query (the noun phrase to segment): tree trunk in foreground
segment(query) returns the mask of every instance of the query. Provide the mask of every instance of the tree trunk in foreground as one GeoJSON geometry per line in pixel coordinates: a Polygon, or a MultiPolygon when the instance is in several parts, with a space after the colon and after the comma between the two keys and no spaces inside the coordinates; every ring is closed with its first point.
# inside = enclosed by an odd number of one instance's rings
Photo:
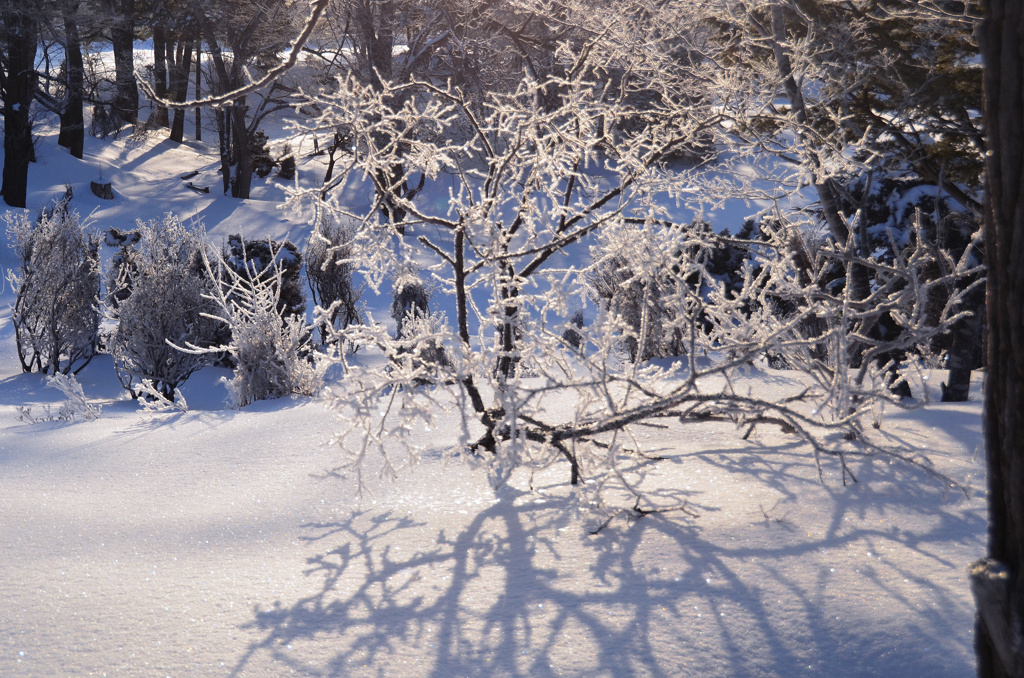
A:
{"type": "Polygon", "coordinates": [[[984,84],[989,152],[986,162],[985,246],[988,263],[987,304],[989,323],[988,366],[985,388],[985,436],[989,498],[989,558],[972,566],[971,581],[978,609],[975,638],[980,677],[1024,678],[1024,504],[1024,71],[1024,55],[1019,48],[1020,35],[1024,34],[1024,3],[1019,0],[985,0],[985,17],[979,35],[985,67],[984,84]]]}
{"type": "Polygon", "coordinates": [[[34,98],[37,78],[34,68],[34,60],[37,48],[38,24],[36,17],[25,2],[8,4],[3,10],[4,44],[6,51],[6,81],[3,93],[4,121],[4,149],[1,194],[6,204],[12,207],[26,207],[28,170],[29,164],[34,158],[30,112],[31,103],[34,98]]]}

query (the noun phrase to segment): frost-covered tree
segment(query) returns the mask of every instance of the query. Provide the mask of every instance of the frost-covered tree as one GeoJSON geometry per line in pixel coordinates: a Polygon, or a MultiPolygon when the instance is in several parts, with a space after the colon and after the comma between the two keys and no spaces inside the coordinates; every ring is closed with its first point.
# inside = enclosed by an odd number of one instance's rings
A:
{"type": "MultiPolygon", "coordinates": [[[[733,120],[730,146],[737,169],[743,168],[746,178],[734,195],[775,201],[800,191],[800,202],[812,202],[808,211],[783,210],[780,218],[822,228],[825,235],[861,259],[891,263],[905,247],[914,247],[915,228],[929,235],[949,212],[980,213],[980,172],[983,147],[980,119],[980,68],[974,31],[977,10],[969,4],[891,0],[831,1],[754,0],[727,4],[711,23],[724,45],[723,57],[730,61],[734,73],[764,91],[759,101],[738,98],[724,109],[733,120]]],[[[855,363],[871,343],[881,338],[892,321],[884,310],[862,318],[849,346],[855,363]]],[[[858,302],[868,297],[874,284],[871,266],[847,262],[840,278],[858,302]]]]}
{"type": "MultiPolygon", "coordinates": [[[[354,150],[349,172],[367,179],[406,215],[403,232],[377,209],[355,215],[330,198],[325,207],[360,224],[352,249],[374,287],[401,274],[411,261],[428,260],[437,288],[455,307],[454,328],[434,324],[424,334],[445,346],[450,357],[426,390],[414,363],[405,369],[348,364],[347,378],[334,403],[347,422],[344,437],[359,436],[339,470],[358,472],[369,449],[383,453],[386,473],[396,466],[389,444],[448,407],[462,418],[461,444],[490,463],[495,483],[504,482],[516,467],[566,463],[571,483],[582,484],[597,507],[628,502],[633,510],[644,511],[632,426],[666,416],[685,422],[732,421],[745,436],[757,425],[776,425],[804,440],[819,461],[834,457],[848,480],[847,455],[883,451],[871,442],[870,429],[882,404],[898,405],[884,352],[928,342],[958,318],[959,291],[950,295],[934,317],[927,312],[931,291],[951,278],[922,276],[932,261],[928,248],[903,248],[890,262],[864,257],[852,238],[816,237],[821,212],[805,211],[800,172],[790,173],[771,191],[783,217],[760,241],[743,241],[681,226],[735,190],[729,176],[742,141],[730,112],[773,105],[763,83],[730,66],[730,43],[710,28],[720,8],[697,2],[654,3],[640,0],[611,6],[568,1],[546,19],[559,28],[546,72],[523,66],[521,82],[511,91],[470,92],[454,83],[412,79],[369,84],[350,76],[308,98],[323,115],[303,131],[323,134],[344,125],[354,150]],[[650,297],[657,281],[659,311],[644,303],[629,322],[609,304],[581,334],[588,352],[572,350],[562,338],[566,317],[586,299],[588,284],[608,265],[627,273],[620,284],[640,283],[635,297],[650,297]],[[772,397],[742,393],[733,385],[768,352],[782,355],[806,390],[772,397]],[[619,347],[632,336],[642,357],[653,333],[674,338],[686,356],[677,366],[624,361],[619,347]],[[420,175],[449,184],[447,201],[429,201],[398,188],[420,175]],[[875,284],[855,294],[851,285],[825,285],[826,277],[855,264],[870,272],[875,284]],[[858,334],[882,309],[900,326],[899,334],[878,340],[858,334]],[[747,260],[728,282],[711,271],[720,256],[738,260],[739,247],[747,260]],[[399,165],[404,173],[389,183],[377,179],[399,165]],[[733,149],[716,164],[714,148],[733,149]],[[592,260],[579,254],[594,245],[592,260]]],[[[347,340],[386,347],[395,340],[380,327],[351,327],[341,332],[347,340]]],[[[295,197],[323,208],[320,190],[295,197]]],[[[846,232],[856,230],[857,216],[844,214],[846,232]]],[[[765,75],[779,83],[777,69],[765,75]]]]}
{"type": "Polygon", "coordinates": [[[209,297],[214,289],[202,263],[202,252],[205,247],[202,230],[186,228],[175,216],[167,215],[158,221],[140,222],[137,226],[138,237],[127,249],[127,265],[121,267],[116,287],[107,297],[119,301],[111,310],[118,324],[111,338],[110,349],[119,380],[134,397],[138,397],[140,384],[145,380],[168,400],[174,400],[176,390],[196,371],[210,362],[207,355],[178,351],[171,344],[206,346],[214,341],[217,322],[209,315],[216,310],[209,297]]]}
{"type": "MultiPolygon", "coordinates": [[[[501,9],[520,8],[552,32],[545,69],[520,61],[522,77],[512,88],[475,91],[450,79],[341,76],[333,86],[306,92],[305,109],[321,115],[299,131],[324,136],[342,129],[352,157],[336,184],[355,174],[373,184],[376,198],[369,213],[353,214],[337,203],[328,189],[295,193],[296,204],[307,200],[360,223],[353,250],[375,289],[408,268],[408,261],[428,259],[435,284],[455,305],[454,329],[436,323],[416,333],[447,348],[451,358],[422,390],[423,376],[413,360],[406,369],[349,363],[345,384],[333,401],[347,423],[341,440],[359,436],[337,471],[359,472],[370,449],[383,454],[385,474],[395,470],[390,443],[447,407],[459,413],[463,447],[487,460],[499,485],[518,467],[566,462],[572,484],[583,484],[593,507],[629,506],[635,512],[655,511],[643,494],[631,427],[654,418],[734,422],[746,438],[759,425],[775,425],[803,440],[820,465],[825,457],[837,459],[844,481],[853,478],[849,454],[899,454],[874,443],[867,422],[880,427],[883,404],[901,405],[889,391],[908,371],[885,354],[927,344],[964,316],[955,277],[973,273],[968,256],[940,277],[922,274],[936,264],[930,248],[899,243],[884,261],[865,248],[863,210],[849,209],[840,179],[845,167],[863,167],[862,144],[846,139],[842,116],[821,128],[808,115],[805,96],[828,91],[831,75],[820,83],[798,70],[799,34],[788,32],[781,1],[739,8],[744,19],[754,19],[761,54],[743,58],[745,32],[717,29],[724,7],[690,0],[668,3],[637,0],[612,6],[580,0],[550,4],[514,0],[501,9]],[[624,324],[607,312],[585,329],[586,355],[567,347],[561,336],[570,309],[577,306],[595,269],[573,255],[597,234],[621,248],[642,234],[653,242],[651,263],[675,259],[661,274],[673,284],[666,331],[684,338],[686,358],[676,367],[621,360],[624,324]],[[704,236],[695,245],[675,226],[730,197],[765,200],[774,205],[776,226],[755,242],[704,236]],[[736,390],[745,370],[768,352],[782,357],[802,391],[767,396],[736,390]],[[722,252],[746,249],[746,263],[725,282],[707,268],[722,252]],[[450,185],[447,201],[428,201],[408,186],[442,178],[450,185]],[[884,315],[900,330],[892,335],[870,336],[884,315]],[[936,313],[932,292],[940,285],[950,292],[936,313]],[[782,123],[761,123],[759,110],[782,123]],[[781,162],[764,161],[766,149],[781,162]]],[[[380,325],[345,328],[342,339],[387,347],[395,340],[380,325]]],[[[261,81],[214,97],[221,104],[256,90],[261,81]]],[[[637,338],[642,347],[651,314],[642,315],[637,338]]],[[[911,226],[923,234],[921,218],[911,226]]]]}
{"type": "Polygon", "coordinates": [[[95,356],[101,312],[99,306],[101,275],[98,255],[99,239],[86,233],[77,213],[70,206],[69,193],[47,209],[34,222],[23,213],[4,216],[10,243],[18,255],[20,266],[10,277],[16,291],[12,319],[19,358],[24,372],[76,374],[95,356]]]}

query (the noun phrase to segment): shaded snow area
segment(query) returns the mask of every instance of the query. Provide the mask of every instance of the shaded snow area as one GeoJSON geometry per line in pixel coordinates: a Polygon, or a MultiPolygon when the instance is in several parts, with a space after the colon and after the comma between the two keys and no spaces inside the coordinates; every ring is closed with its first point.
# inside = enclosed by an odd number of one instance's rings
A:
{"type": "MultiPolygon", "coordinates": [[[[635,429],[639,443],[664,459],[649,465],[646,490],[686,501],[698,516],[671,511],[628,521],[620,516],[594,535],[599,519],[576,511],[567,465],[532,476],[520,471],[501,490],[490,489],[484,469],[448,456],[460,428],[453,420],[412,436],[425,450],[420,464],[391,481],[368,480],[372,496],[357,497],[354,481],[323,477],[341,455],[327,442],[346,425],[315,399],[285,398],[233,410],[224,407],[223,369],[207,368],[184,384],[188,413],[145,413],[118,386],[109,355],[96,358],[79,376],[87,398],[104,408],[95,421],[25,423],[17,407],[56,410],[64,397],[35,374],[20,374],[8,308],[13,299],[9,285],[0,290],[0,671],[4,678],[67,676],[615,676],[824,676],[961,677],[973,674],[973,608],[965,567],[983,554],[986,527],[978,376],[970,403],[936,404],[938,373],[932,375],[932,402],[913,412],[891,414],[873,436],[900,450],[926,455],[936,470],[975,489],[969,497],[918,467],[881,458],[850,458],[858,482],[844,486],[836,465],[825,459],[823,483],[809,450],[767,425],[744,442],[731,426],[677,423],[635,429]]],[[[276,206],[284,188],[260,184],[253,201],[219,198],[212,152],[203,159],[188,149],[89,145],[83,164],[59,154],[50,135],[39,144],[44,168],[31,170],[36,204],[76,180],[76,207],[107,228],[174,209],[184,218],[202,214],[210,233],[223,237],[243,226],[251,237],[302,236],[307,232],[276,206]],[[111,205],[92,200],[86,186],[102,157],[119,197],[111,205]],[[189,191],[177,174],[199,169],[207,173],[192,181],[214,186],[209,197],[189,191]]],[[[759,388],[768,389],[786,373],[764,370],[759,388]]],[[[6,242],[0,242],[0,268],[16,266],[6,242]]]]}

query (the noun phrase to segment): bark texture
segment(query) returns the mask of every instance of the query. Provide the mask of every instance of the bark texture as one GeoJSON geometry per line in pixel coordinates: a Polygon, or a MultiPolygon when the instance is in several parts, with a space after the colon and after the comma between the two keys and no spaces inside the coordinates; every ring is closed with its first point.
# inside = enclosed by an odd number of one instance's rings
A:
{"type": "Polygon", "coordinates": [[[979,35],[986,72],[984,81],[989,152],[986,162],[985,244],[988,261],[987,304],[989,321],[988,370],[985,389],[985,438],[987,454],[989,501],[989,558],[972,568],[972,584],[979,610],[976,638],[980,677],[1024,678],[1024,652],[1021,622],[1024,618],[1024,431],[1024,69],[1020,37],[1024,32],[1024,4],[1019,0],[985,0],[985,16],[979,35]]]}

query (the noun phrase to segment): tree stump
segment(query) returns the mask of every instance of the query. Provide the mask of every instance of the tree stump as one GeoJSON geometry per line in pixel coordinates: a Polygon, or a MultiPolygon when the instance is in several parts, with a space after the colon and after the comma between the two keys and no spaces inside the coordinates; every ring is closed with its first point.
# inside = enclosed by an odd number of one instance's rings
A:
{"type": "Polygon", "coordinates": [[[103,183],[96,181],[91,181],[91,189],[94,195],[95,195],[101,199],[108,200],[114,200],[114,195],[111,184],[110,182],[103,183]]]}

